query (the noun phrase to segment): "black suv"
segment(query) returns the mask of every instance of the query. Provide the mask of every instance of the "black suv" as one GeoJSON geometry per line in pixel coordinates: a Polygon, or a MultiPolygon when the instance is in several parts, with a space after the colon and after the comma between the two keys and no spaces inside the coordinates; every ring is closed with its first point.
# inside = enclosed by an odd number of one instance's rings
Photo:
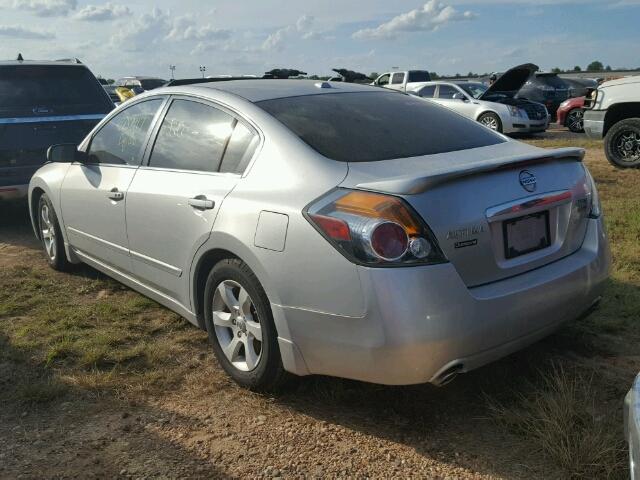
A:
{"type": "Polygon", "coordinates": [[[31,176],[46,160],[46,152],[49,146],[61,143],[79,143],[86,135],[114,106],[108,95],[89,69],[78,61],[17,61],[0,62],[0,199],[20,198],[26,195],[31,176]]]}
{"type": "Polygon", "coordinates": [[[570,97],[571,87],[561,78],[557,74],[551,73],[537,73],[527,81],[517,94],[517,98],[521,98],[544,104],[552,117],[555,118],[559,105],[570,97]]]}

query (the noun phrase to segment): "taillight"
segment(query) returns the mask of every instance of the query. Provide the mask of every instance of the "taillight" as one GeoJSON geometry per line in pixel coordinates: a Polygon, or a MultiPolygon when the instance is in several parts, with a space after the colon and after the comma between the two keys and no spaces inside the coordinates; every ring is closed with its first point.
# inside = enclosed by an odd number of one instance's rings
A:
{"type": "Polygon", "coordinates": [[[305,211],[305,215],[323,236],[348,258],[356,263],[374,266],[388,266],[441,263],[446,261],[432,233],[422,220],[402,199],[393,196],[356,190],[336,189],[312,204],[305,211]]]}

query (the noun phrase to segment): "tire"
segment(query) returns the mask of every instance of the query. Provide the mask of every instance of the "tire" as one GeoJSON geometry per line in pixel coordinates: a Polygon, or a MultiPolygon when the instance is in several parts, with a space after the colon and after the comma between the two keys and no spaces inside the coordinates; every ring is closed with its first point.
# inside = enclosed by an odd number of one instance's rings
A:
{"type": "Polygon", "coordinates": [[[238,259],[225,259],[216,264],[209,273],[205,289],[205,324],[211,344],[218,361],[228,375],[234,379],[240,386],[257,392],[274,392],[279,390],[291,376],[283,369],[277,338],[277,334],[268,298],[256,276],[245,263],[238,259]]]}
{"type": "Polygon", "coordinates": [[[584,127],[583,122],[584,110],[581,108],[576,108],[569,111],[566,117],[565,121],[565,125],[571,132],[578,133],[584,133],[584,127]]]}
{"type": "Polygon", "coordinates": [[[618,122],[612,126],[607,133],[604,140],[605,152],[607,158],[610,163],[616,167],[621,168],[640,168],[640,118],[631,118],[618,122]]]}
{"type": "Polygon", "coordinates": [[[498,115],[492,112],[484,113],[478,117],[477,121],[492,130],[502,133],[502,124],[500,119],[498,115]]]}
{"type": "Polygon", "coordinates": [[[47,194],[45,192],[39,197],[37,215],[38,220],[39,234],[47,261],[52,268],[59,271],[65,271],[69,269],[70,264],[67,259],[61,229],[52,203],[47,194]]]}

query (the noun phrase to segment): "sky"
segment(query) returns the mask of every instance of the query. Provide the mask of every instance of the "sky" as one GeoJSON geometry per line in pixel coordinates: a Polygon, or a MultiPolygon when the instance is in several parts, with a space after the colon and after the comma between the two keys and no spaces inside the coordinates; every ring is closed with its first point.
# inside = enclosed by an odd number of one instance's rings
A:
{"type": "Polygon", "coordinates": [[[394,67],[424,69],[441,74],[503,71],[511,66],[532,62],[542,69],[584,67],[595,59],[613,67],[640,67],[640,0],[339,0],[137,0],[133,2],[90,0],[0,0],[0,59],[14,59],[20,51],[26,59],[52,59],[77,57],[97,75],[112,79],[128,75],[150,75],[170,78],[169,65],[175,65],[175,78],[200,77],[199,66],[205,66],[207,75],[232,74],[260,74],[273,68],[296,68],[312,74],[331,75],[331,68],[346,68],[366,73],[387,71],[394,67]]]}

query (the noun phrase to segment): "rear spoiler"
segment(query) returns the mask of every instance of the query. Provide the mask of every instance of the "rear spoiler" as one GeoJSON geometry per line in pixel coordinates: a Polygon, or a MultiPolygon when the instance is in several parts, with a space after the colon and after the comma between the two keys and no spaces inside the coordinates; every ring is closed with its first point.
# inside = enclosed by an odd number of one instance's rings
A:
{"type": "Polygon", "coordinates": [[[460,165],[453,165],[449,168],[445,167],[422,176],[413,174],[394,177],[379,181],[362,183],[358,184],[357,188],[366,190],[381,191],[394,194],[419,194],[436,186],[459,178],[501,170],[523,168],[536,164],[559,160],[565,160],[582,162],[586,151],[581,148],[572,148],[568,147],[550,150],[543,153],[515,155],[500,158],[496,158],[460,165]]]}

